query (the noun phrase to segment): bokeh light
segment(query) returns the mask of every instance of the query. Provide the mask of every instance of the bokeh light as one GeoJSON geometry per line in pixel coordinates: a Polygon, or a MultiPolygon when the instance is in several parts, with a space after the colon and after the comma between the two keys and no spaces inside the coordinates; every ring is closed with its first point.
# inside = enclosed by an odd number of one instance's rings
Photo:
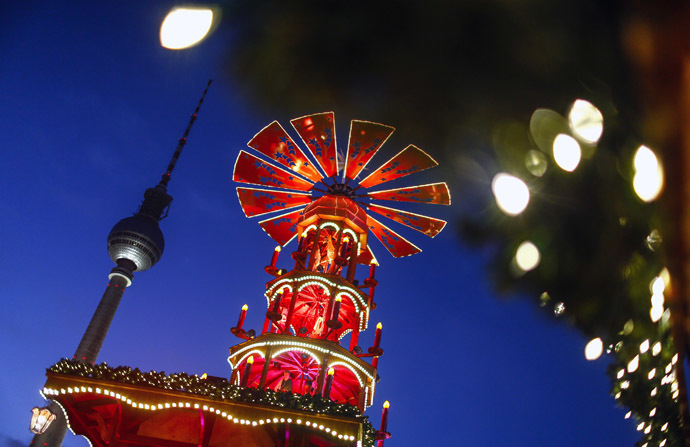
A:
{"type": "Polygon", "coordinates": [[[537,177],[541,177],[546,171],[548,166],[548,162],[546,157],[541,151],[535,150],[529,150],[525,157],[525,165],[528,171],[533,175],[537,177]]]}
{"type": "Polygon", "coordinates": [[[645,202],[650,202],[656,199],[661,192],[664,184],[664,174],[661,164],[653,151],[645,146],[640,146],[636,152],[634,158],[634,169],[633,188],[638,197],[645,202]]]}
{"type": "Polygon", "coordinates": [[[603,132],[603,115],[596,107],[589,102],[578,98],[573,104],[568,115],[568,121],[570,129],[577,138],[586,143],[593,144],[599,141],[603,132]]]}
{"type": "Polygon", "coordinates": [[[541,258],[538,248],[530,241],[523,241],[516,250],[515,258],[515,262],[518,268],[523,272],[527,272],[534,269],[539,265],[541,258]]]}
{"type": "Polygon", "coordinates": [[[173,8],[163,20],[160,31],[160,37],[161,45],[166,48],[175,50],[188,48],[200,42],[209,32],[213,23],[214,14],[212,10],[207,8],[173,8]]]}
{"type": "Polygon", "coordinates": [[[492,185],[492,190],[497,204],[500,209],[507,214],[513,216],[522,213],[529,203],[530,195],[529,190],[524,181],[516,177],[506,173],[499,173],[493,178],[492,185]]]}
{"type": "Polygon", "coordinates": [[[661,318],[663,314],[664,310],[663,306],[652,306],[651,310],[650,311],[650,317],[651,321],[655,323],[659,321],[661,318]]]}
{"type": "Polygon", "coordinates": [[[603,351],[603,344],[602,339],[597,337],[589,341],[585,347],[585,358],[590,361],[598,359],[601,355],[603,351]]]}
{"type": "Polygon", "coordinates": [[[579,143],[571,136],[564,134],[558,134],[554,140],[553,145],[553,154],[556,164],[562,169],[571,173],[577,167],[581,159],[581,149],[579,143]]]}

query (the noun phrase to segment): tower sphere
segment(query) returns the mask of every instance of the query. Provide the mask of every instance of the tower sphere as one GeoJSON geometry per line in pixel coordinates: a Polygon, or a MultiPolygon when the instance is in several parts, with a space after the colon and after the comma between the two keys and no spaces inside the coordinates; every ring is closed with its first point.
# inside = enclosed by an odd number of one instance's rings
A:
{"type": "Polygon", "coordinates": [[[119,259],[128,259],[136,265],[136,271],[143,271],[149,269],[160,260],[164,249],[164,237],[157,221],[145,215],[137,214],[119,221],[112,229],[107,239],[108,243],[108,251],[111,258],[116,264],[119,259]]]}

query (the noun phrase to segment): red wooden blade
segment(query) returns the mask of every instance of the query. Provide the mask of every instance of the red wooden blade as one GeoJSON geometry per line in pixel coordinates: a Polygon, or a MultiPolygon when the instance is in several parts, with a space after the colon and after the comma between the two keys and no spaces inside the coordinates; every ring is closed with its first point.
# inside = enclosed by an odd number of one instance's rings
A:
{"type": "Polygon", "coordinates": [[[294,142],[278,122],[274,121],[256,134],[248,144],[248,146],[267,156],[275,161],[308,178],[314,182],[318,182],[322,176],[311,163],[299,147],[294,142]]]}
{"type": "Polygon", "coordinates": [[[355,179],[368,163],[378,150],[385,142],[395,130],[393,127],[366,121],[353,120],[351,124],[347,154],[345,158],[345,167],[343,176],[351,179],[355,179]]]}
{"type": "Polygon", "coordinates": [[[281,191],[268,190],[255,188],[248,188],[238,187],[237,190],[238,197],[243,211],[247,217],[257,216],[281,210],[289,209],[299,206],[303,206],[311,202],[311,195],[309,194],[281,191]]]}
{"type": "Polygon", "coordinates": [[[367,245],[366,249],[362,251],[359,255],[356,261],[360,264],[370,265],[371,261],[373,260],[378,266],[378,262],[371,249],[369,245],[367,245]]]}
{"type": "Polygon", "coordinates": [[[396,201],[415,202],[434,204],[450,205],[450,194],[447,186],[445,182],[431,184],[408,187],[368,193],[368,195],[371,199],[375,199],[396,201]]]}
{"type": "Polygon", "coordinates": [[[392,230],[371,217],[372,216],[367,216],[367,225],[371,231],[395,258],[413,255],[422,251],[417,247],[392,230]]]}
{"type": "Polygon", "coordinates": [[[338,170],[334,116],[334,112],[326,112],[317,114],[309,115],[291,120],[291,123],[309,149],[312,154],[328,177],[335,175],[338,170]]]}
{"type": "Polygon", "coordinates": [[[286,245],[296,234],[297,230],[296,226],[299,218],[302,213],[302,209],[294,211],[261,221],[259,224],[270,237],[282,246],[286,245]]]}
{"type": "Polygon", "coordinates": [[[404,149],[360,182],[360,186],[366,188],[390,181],[396,179],[437,166],[437,162],[422,150],[412,144],[404,149]]]}
{"type": "Polygon", "coordinates": [[[313,185],[297,176],[244,151],[240,151],[235,164],[233,178],[235,182],[277,187],[305,191],[309,191],[313,185]]]}
{"type": "Polygon", "coordinates": [[[445,221],[417,214],[382,206],[370,204],[368,207],[369,210],[382,215],[433,238],[445,227],[446,223],[445,221]]]}

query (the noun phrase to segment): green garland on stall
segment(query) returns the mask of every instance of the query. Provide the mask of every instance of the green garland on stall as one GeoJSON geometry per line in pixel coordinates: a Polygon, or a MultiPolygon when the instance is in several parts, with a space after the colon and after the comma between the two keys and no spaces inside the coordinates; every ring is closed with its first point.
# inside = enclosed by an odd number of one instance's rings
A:
{"type": "Polygon", "coordinates": [[[133,385],[145,386],[173,391],[178,391],[203,396],[213,400],[252,403],[315,413],[356,418],[364,424],[364,446],[374,447],[376,431],[368,420],[368,416],[363,415],[358,408],[350,404],[338,403],[328,399],[324,399],[319,395],[302,395],[270,390],[263,390],[233,385],[226,380],[222,381],[203,379],[197,375],[191,375],[183,372],[170,374],[155,371],[143,372],[138,369],[125,366],[112,367],[104,363],[92,365],[64,358],[49,368],[48,372],[111,381],[133,385]]]}

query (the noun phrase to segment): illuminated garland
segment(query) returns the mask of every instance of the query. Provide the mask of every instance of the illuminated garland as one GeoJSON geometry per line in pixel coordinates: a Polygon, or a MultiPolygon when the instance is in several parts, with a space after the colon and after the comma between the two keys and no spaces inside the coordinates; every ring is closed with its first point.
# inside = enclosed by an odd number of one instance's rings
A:
{"type": "Polygon", "coordinates": [[[223,400],[246,403],[252,403],[315,413],[355,418],[363,424],[364,436],[363,446],[374,447],[376,431],[368,421],[368,417],[361,414],[358,408],[350,404],[338,403],[328,399],[322,399],[320,395],[302,395],[243,387],[225,382],[209,381],[198,376],[185,373],[173,373],[168,375],[158,371],[143,372],[138,369],[125,366],[111,367],[104,363],[91,365],[68,359],[64,359],[49,368],[49,372],[66,375],[105,380],[127,384],[188,393],[219,401],[223,400]]]}
{"type": "MultiPolygon", "coordinates": [[[[625,418],[635,417],[641,437],[638,447],[674,447],[684,445],[678,376],[681,371],[671,332],[671,310],[664,306],[666,288],[671,289],[673,272],[667,268],[666,246],[661,236],[673,239],[675,220],[666,218],[653,203],[662,191],[663,173],[661,161],[653,151],[631,137],[623,126],[610,126],[604,133],[604,116],[616,123],[617,116],[608,100],[601,99],[608,110],[601,111],[588,101],[574,100],[566,117],[547,109],[536,109],[528,124],[514,135],[526,135],[524,141],[496,138],[497,164],[489,169],[495,173],[491,186],[496,205],[496,210],[478,219],[473,212],[464,219],[463,230],[471,240],[498,245],[493,262],[494,283],[499,290],[517,291],[538,297],[539,306],[557,318],[566,318],[591,340],[584,351],[587,360],[606,359],[611,362],[607,372],[612,382],[611,393],[617,403],[628,408],[625,418]]],[[[668,245],[671,252],[678,248],[668,245]]]]}

